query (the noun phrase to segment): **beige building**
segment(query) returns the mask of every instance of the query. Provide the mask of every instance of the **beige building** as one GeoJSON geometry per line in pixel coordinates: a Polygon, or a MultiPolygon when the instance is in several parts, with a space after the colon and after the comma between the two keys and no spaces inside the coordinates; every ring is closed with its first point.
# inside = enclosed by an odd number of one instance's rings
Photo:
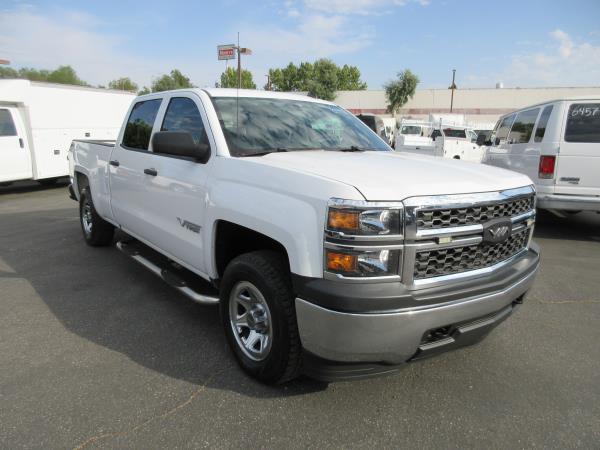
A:
{"type": "MultiPolygon", "coordinates": [[[[454,91],[453,114],[464,114],[468,123],[475,125],[479,124],[484,125],[495,123],[501,115],[517,109],[545,101],[568,97],[593,96],[600,98],[600,87],[530,88],[484,88],[458,89],[454,91]]],[[[406,117],[422,119],[427,119],[430,113],[443,114],[450,113],[451,90],[447,89],[422,89],[416,91],[415,95],[400,111],[395,117],[406,117]]],[[[368,90],[364,91],[339,91],[335,102],[354,113],[370,113],[390,117],[387,113],[385,93],[383,90],[368,90]]]]}

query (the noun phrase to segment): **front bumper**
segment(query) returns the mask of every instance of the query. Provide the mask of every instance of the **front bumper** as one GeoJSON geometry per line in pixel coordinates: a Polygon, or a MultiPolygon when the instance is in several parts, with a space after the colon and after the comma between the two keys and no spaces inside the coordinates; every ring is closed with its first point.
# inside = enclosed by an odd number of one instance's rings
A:
{"type": "Polygon", "coordinates": [[[331,309],[302,298],[296,298],[296,310],[301,342],[310,362],[307,366],[309,374],[322,379],[340,379],[367,376],[389,371],[406,362],[433,353],[476,342],[508,316],[530,288],[534,280],[539,263],[539,253],[532,247],[523,258],[500,276],[509,277],[509,284],[497,289],[499,280],[488,277],[480,279],[477,287],[471,286],[470,290],[460,290],[456,287],[439,290],[438,295],[428,294],[427,300],[414,294],[410,306],[392,311],[368,313],[342,311],[331,309]],[[440,330],[447,330],[447,336],[430,339],[426,338],[440,330]],[[437,302],[430,302],[434,296],[437,302]]]}
{"type": "Polygon", "coordinates": [[[600,196],[587,196],[575,195],[553,194],[538,194],[537,201],[537,207],[541,209],[576,211],[600,211],[600,196]]]}

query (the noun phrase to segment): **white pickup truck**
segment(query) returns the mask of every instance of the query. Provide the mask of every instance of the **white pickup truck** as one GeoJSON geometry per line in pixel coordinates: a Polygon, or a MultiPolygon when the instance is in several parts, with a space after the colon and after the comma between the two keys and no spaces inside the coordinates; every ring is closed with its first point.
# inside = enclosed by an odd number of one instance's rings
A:
{"type": "Polygon", "coordinates": [[[226,337],[243,370],[267,384],[287,381],[302,373],[323,380],[358,378],[396,370],[406,363],[443,351],[477,342],[514,310],[531,286],[538,267],[539,251],[531,241],[535,214],[535,192],[527,176],[497,168],[393,152],[384,141],[350,113],[332,103],[284,93],[219,89],[189,89],[140,96],[133,102],[116,142],[75,141],[70,149],[71,196],[79,202],[82,233],[89,246],[111,245],[115,229],[119,229],[117,247],[187,296],[202,304],[219,304],[226,337]]]}

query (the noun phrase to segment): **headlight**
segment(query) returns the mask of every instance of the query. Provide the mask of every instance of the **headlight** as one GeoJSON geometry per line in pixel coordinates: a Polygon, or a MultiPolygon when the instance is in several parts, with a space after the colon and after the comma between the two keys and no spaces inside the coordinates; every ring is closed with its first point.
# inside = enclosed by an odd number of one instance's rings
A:
{"type": "Polygon", "coordinates": [[[394,275],[398,274],[400,255],[400,251],[396,250],[356,251],[343,251],[336,249],[325,249],[325,255],[326,271],[348,277],[377,277],[394,275]]]}
{"type": "Polygon", "coordinates": [[[328,206],[325,228],[324,270],[327,274],[337,277],[361,279],[372,277],[392,277],[399,278],[402,255],[403,239],[403,205],[399,203],[357,201],[350,200],[331,199],[328,206]]]}
{"type": "Polygon", "coordinates": [[[326,229],[330,231],[342,233],[348,235],[364,236],[365,235],[397,235],[402,234],[401,208],[386,208],[363,206],[359,206],[358,202],[352,203],[351,202],[345,203],[334,198],[330,203],[328,212],[326,229]]]}

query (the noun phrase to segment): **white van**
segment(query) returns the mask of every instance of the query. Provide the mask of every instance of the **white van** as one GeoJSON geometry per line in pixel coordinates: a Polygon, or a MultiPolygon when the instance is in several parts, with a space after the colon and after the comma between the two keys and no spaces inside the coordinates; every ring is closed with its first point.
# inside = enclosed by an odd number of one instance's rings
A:
{"type": "Polygon", "coordinates": [[[67,155],[71,142],[75,139],[106,140],[116,140],[122,120],[135,95],[127,92],[85,87],[33,82],[26,80],[0,80],[0,184],[5,185],[18,180],[34,179],[44,183],[51,183],[59,177],[67,176],[69,171],[67,155]]]}
{"type": "Polygon", "coordinates": [[[507,168],[528,175],[535,183],[538,195],[537,207],[558,212],[576,212],[584,210],[600,211],[600,97],[595,97],[563,99],[547,102],[519,110],[501,117],[494,129],[482,162],[491,165],[507,168]]]}

